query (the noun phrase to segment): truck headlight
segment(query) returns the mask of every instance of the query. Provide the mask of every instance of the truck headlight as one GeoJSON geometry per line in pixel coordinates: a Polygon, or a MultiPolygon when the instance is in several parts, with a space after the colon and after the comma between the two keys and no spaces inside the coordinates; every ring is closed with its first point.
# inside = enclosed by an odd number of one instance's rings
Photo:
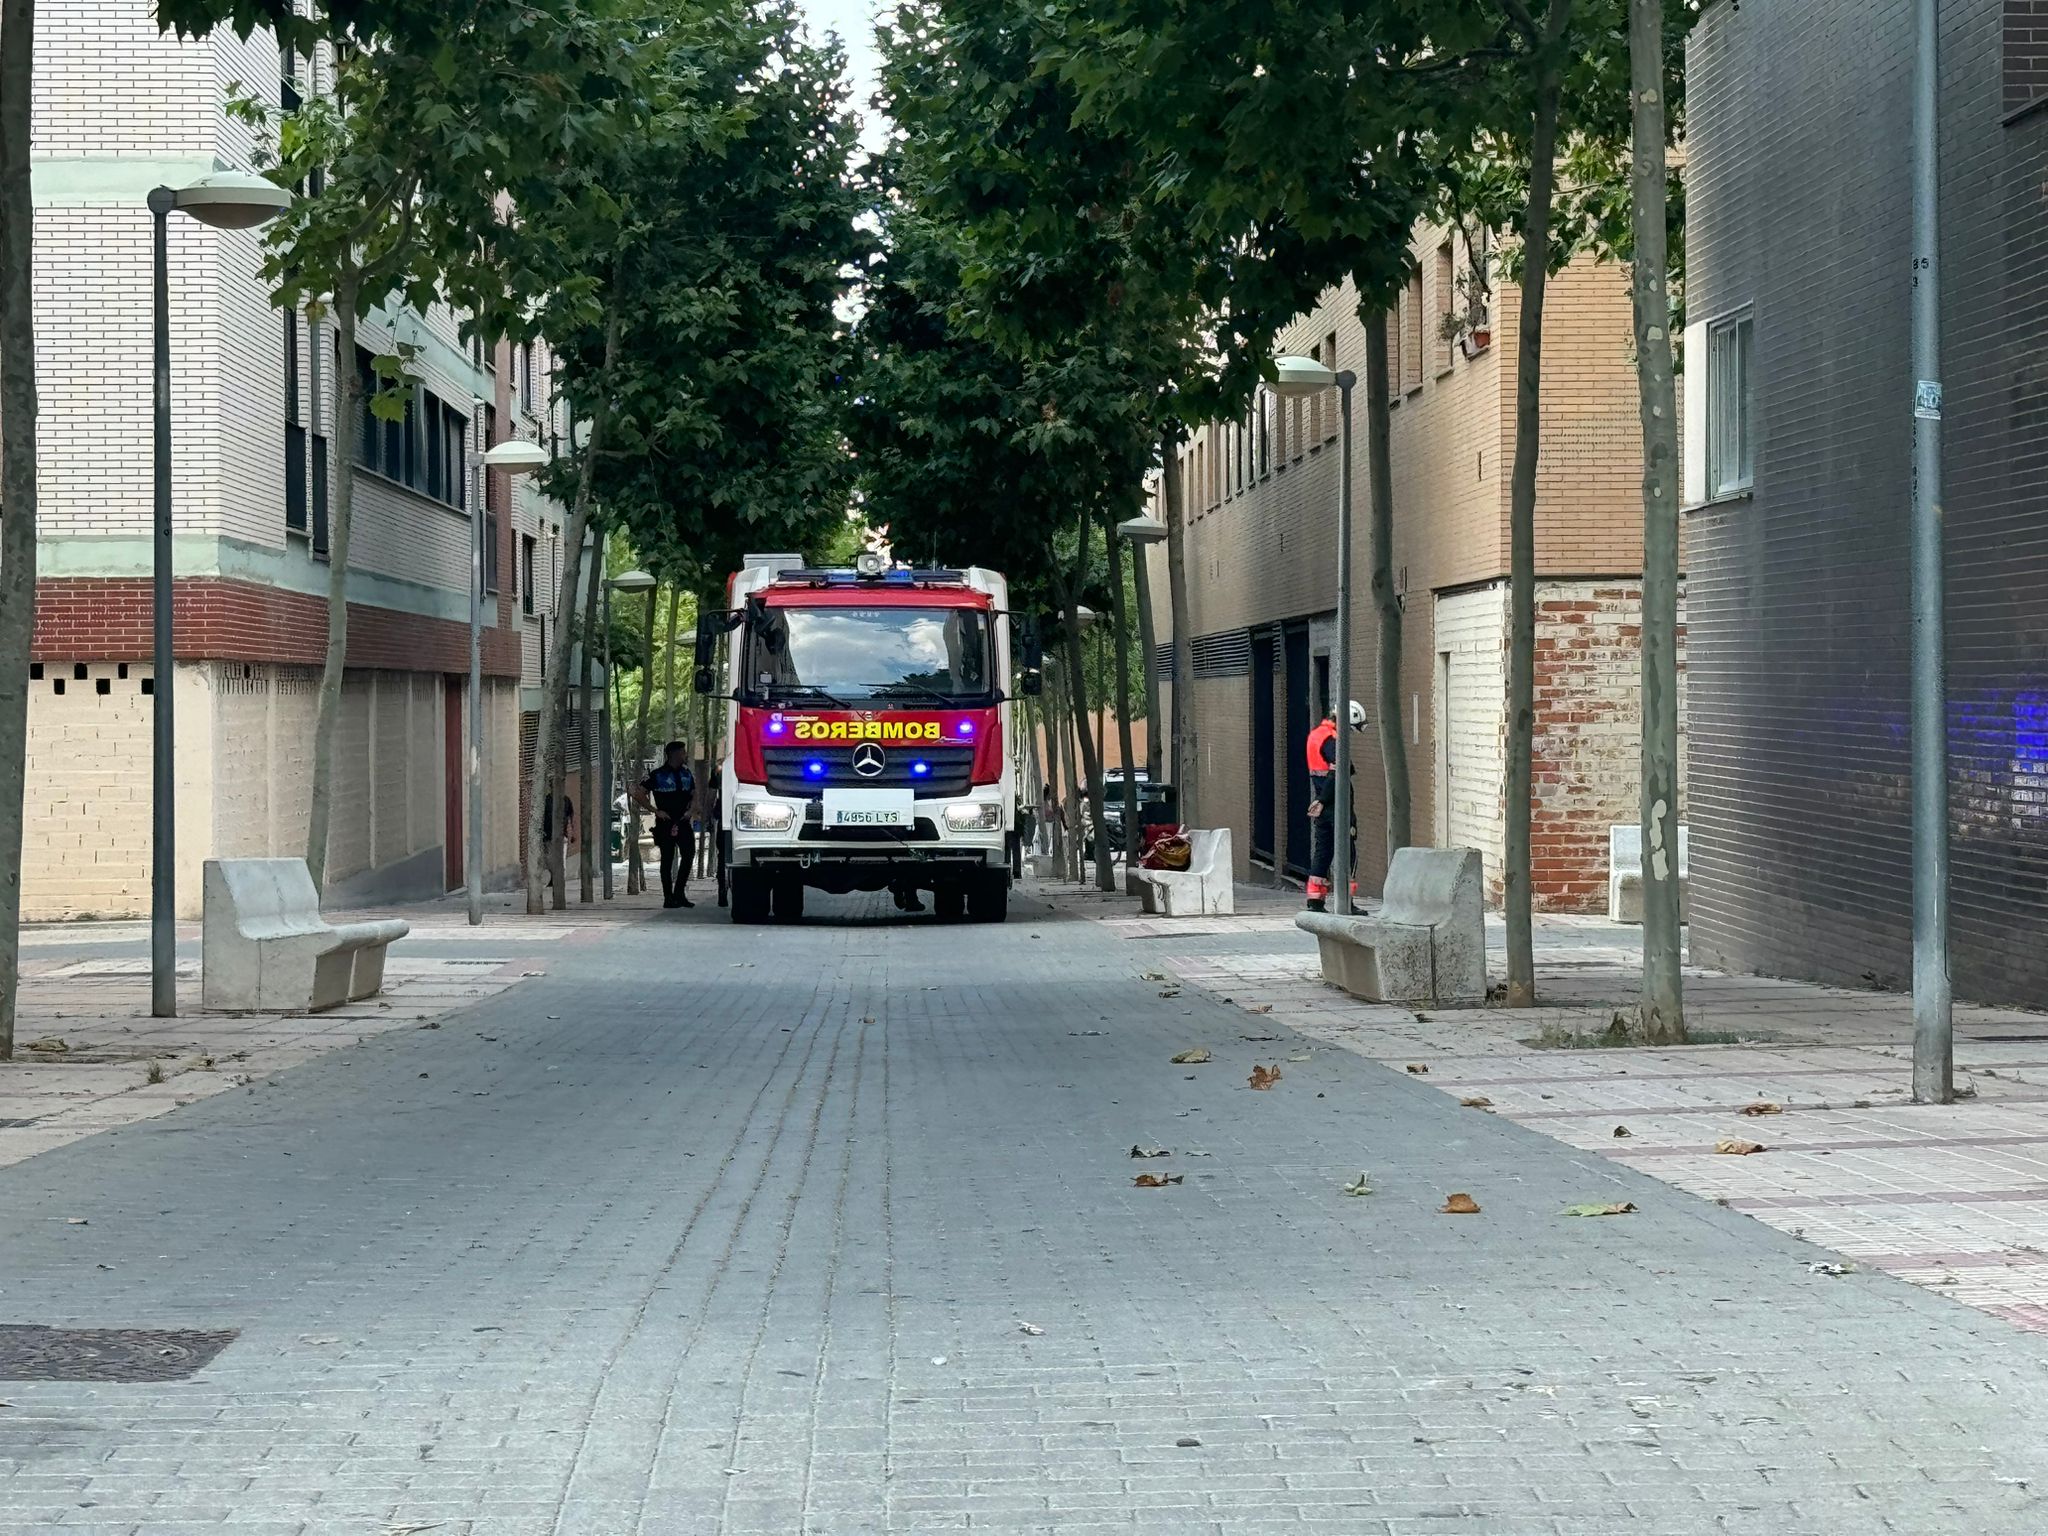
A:
{"type": "Polygon", "coordinates": [[[1001,807],[998,803],[988,802],[979,804],[952,805],[945,808],[944,819],[948,828],[955,831],[987,831],[999,829],[1001,824],[1001,807]]]}
{"type": "Polygon", "coordinates": [[[784,803],[741,801],[736,808],[737,825],[740,830],[773,832],[786,831],[793,825],[794,808],[784,803]]]}

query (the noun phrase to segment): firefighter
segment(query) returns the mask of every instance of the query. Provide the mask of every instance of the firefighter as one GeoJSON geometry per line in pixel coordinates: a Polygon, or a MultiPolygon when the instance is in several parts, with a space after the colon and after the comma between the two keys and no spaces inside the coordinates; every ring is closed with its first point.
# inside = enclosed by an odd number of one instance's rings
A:
{"type": "MultiPolygon", "coordinates": [[[[1338,757],[1335,713],[1327,714],[1307,736],[1306,753],[1310,782],[1311,859],[1306,891],[1308,911],[1326,911],[1334,852],[1334,778],[1338,757]]],[[[1363,706],[1355,700],[1349,704],[1349,720],[1353,731],[1362,732],[1366,721],[1363,706]]],[[[1355,793],[1351,800],[1350,869],[1356,868],[1355,793]]],[[[1351,894],[1356,895],[1355,877],[1350,881],[1351,894]]]]}

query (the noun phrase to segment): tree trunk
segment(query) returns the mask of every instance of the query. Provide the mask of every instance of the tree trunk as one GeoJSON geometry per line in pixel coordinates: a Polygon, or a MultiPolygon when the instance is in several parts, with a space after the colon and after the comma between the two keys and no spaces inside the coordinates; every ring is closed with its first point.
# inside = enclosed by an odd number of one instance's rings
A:
{"type": "Polygon", "coordinates": [[[20,869],[23,834],[28,693],[37,564],[36,519],[37,396],[33,322],[33,209],[30,175],[31,102],[35,0],[0,0],[0,510],[0,708],[0,1061],[13,1057],[19,974],[20,869]]]}
{"type": "Polygon", "coordinates": [[[362,406],[360,379],[355,363],[358,280],[352,273],[337,283],[333,294],[337,352],[336,403],[333,505],[329,524],[328,623],[327,648],[317,704],[306,859],[316,893],[324,893],[329,849],[334,773],[346,667],[348,574],[355,458],[362,406]]]}
{"type": "Polygon", "coordinates": [[[1048,655],[1041,666],[1042,690],[1040,697],[1039,722],[1044,749],[1042,797],[1049,791],[1050,804],[1042,811],[1047,827],[1047,849],[1052,861],[1051,868],[1055,875],[1064,871],[1065,838],[1063,804],[1059,792],[1062,770],[1061,727],[1055,661],[1048,655]]]}
{"type": "MultiPolygon", "coordinates": [[[[544,882],[546,847],[540,811],[548,786],[562,782],[562,715],[565,707],[573,625],[564,621],[575,614],[581,565],[575,554],[569,556],[560,575],[546,682],[537,721],[531,794],[534,811],[529,816],[526,865],[527,912],[537,916],[547,911],[544,882]]],[[[608,322],[595,411],[584,459],[586,470],[604,444],[612,411],[611,382],[621,331],[621,320],[615,312],[608,322]]],[[[589,522],[591,476],[587,472],[580,476],[562,548],[580,553],[589,522]]]]}
{"type": "MultiPolygon", "coordinates": [[[[1126,871],[1137,869],[1141,845],[1136,782],[1133,759],[1131,679],[1128,627],[1121,547],[1112,516],[1105,520],[1112,613],[1120,755],[1123,767],[1122,784],[1126,871]]],[[[1136,550],[1135,558],[1143,559],[1143,550],[1136,550]]]]}
{"type": "Polygon", "coordinates": [[[1178,456],[1178,432],[1170,428],[1162,436],[1163,467],[1162,480],[1167,513],[1170,608],[1172,627],[1172,732],[1174,740],[1173,768],[1179,799],[1179,819],[1184,825],[1195,826],[1199,812],[1199,751],[1192,699],[1192,631],[1186,562],[1185,498],[1178,456]]]}
{"type": "Polygon", "coordinates": [[[591,541],[590,568],[584,596],[585,604],[579,678],[580,737],[584,760],[580,781],[579,900],[583,905],[594,902],[596,844],[605,840],[597,814],[597,786],[603,754],[600,746],[602,732],[593,732],[593,723],[601,718],[593,699],[592,678],[599,633],[606,554],[606,530],[599,524],[591,541]]]}
{"type": "MultiPolygon", "coordinates": [[[[669,600],[666,627],[665,654],[665,719],[664,743],[676,739],[677,704],[676,683],[676,645],[681,593],[679,589],[671,587],[668,593],[669,600]]],[[[652,670],[651,663],[647,674],[651,680],[652,670]]]]}
{"type": "Polygon", "coordinates": [[[1411,842],[1411,789],[1402,706],[1403,616],[1400,595],[1395,591],[1393,553],[1393,502],[1390,448],[1390,390],[1386,370],[1388,343],[1386,311],[1376,309],[1366,320],[1367,364],[1367,432],[1372,564],[1371,588],[1377,615],[1377,698],[1386,806],[1386,859],[1411,842]]]}
{"type": "Polygon", "coordinates": [[[1544,37],[1533,64],[1535,99],[1529,182],[1523,229],[1523,277],[1520,300],[1514,459],[1510,503],[1509,731],[1506,771],[1505,904],[1509,1007],[1535,1005],[1531,826],[1534,672],[1534,522],[1540,443],[1541,348],[1549,234],[1554,190],[1554,159],[1560,103],[1561,40],[1569,25],[1573,0],[1552,0],[1544,37]]]}
{"type": "MultiPolygon", "coordinates": [[[[652,661],[658,591],[647,595],[642,634],[643,669],[632,767],[624,777],[630,782],[637,780],[643,773],[648,757],[653,668],[652,661]]],[[[642,827],[639,803],[630,797],[628,879],[629,893],[646,890],[646,877],[640,854],[642,827]]],[[[670,651],[669,668],[671,687],[673,680],[673,660],[674,606],[670,605],[670,651]]]]}
{"type": "Polygon", "coordinates": [[[1090,564],[1093,519],[1084,511],[1078,521],[1077,555],[1072,579],[1064,595],[1066,648],[1075,679],[1074,711],[1079,734],[1081,764],[1086,777],[1086,790],[1096,848],[1096,885],[1103,892],[1115,891],[1114,862],[1107,845],[1102,741],[1104,721],[1098,718],[1096,730],[1091,734],[1088,712],[1085,648],[1079,618],[1079,602],[1090,564]]]}
{"type": "Polygon", "coordinates": [[[1644,457],[1643,500],[1641,823],[1642,827],[1644,984],[1635,1035],[1650,1045],[1684,1043],[1678,848],[1678,744],[1677,593],[1679,577],[1678,432],[1668,292],[1666,133],[1663,0],[1630,0],[1630,44],[1633,115],[1634,320],[1644,457]]]}

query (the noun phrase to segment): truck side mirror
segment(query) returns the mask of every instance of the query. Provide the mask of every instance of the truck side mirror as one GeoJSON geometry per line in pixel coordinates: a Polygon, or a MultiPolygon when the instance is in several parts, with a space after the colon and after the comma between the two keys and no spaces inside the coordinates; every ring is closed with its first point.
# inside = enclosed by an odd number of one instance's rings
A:
{"type": "Polygon", "coordinates": [[[716,629],[711,624],[712,615],[701,616],[695,639],[695,659],[694,690],[699,695],[710,695],[718,691],[715,665],[717,638],[723,627],[716,629]]]}
{"type": "MultiPolygon", "coordinates": [[[[1043,646],[1040,628],[1037,620],[1027,618],[1020,624],[1018,637],[1022,653],[1020,667],[1027,678],[1036,677],[1043,669],[1043,646]]],[[[1035,693],[1039,689],[1034,686],[1026,690],[1035,693]]]]}
{"type": "Polygon", "coordinates": [[[1038,668],[1034,667],[1021,672],[1019,683],[1020,694],[1034,697],[1043,694],[1043,674],[1038,668]]]}

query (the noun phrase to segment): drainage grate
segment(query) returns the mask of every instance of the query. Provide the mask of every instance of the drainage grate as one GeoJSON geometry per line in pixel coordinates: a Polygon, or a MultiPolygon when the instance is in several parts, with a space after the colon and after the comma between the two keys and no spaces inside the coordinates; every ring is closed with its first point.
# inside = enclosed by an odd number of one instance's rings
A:
{"type": "Polygon", "coordinates": [[[0,1324],[0,1380],[135,1383],[183,1380],[209,1364],[238,1335],[236,1330],[210,1331],[129,1329],[66,1329],[38,1325],[0,1324]]]}

